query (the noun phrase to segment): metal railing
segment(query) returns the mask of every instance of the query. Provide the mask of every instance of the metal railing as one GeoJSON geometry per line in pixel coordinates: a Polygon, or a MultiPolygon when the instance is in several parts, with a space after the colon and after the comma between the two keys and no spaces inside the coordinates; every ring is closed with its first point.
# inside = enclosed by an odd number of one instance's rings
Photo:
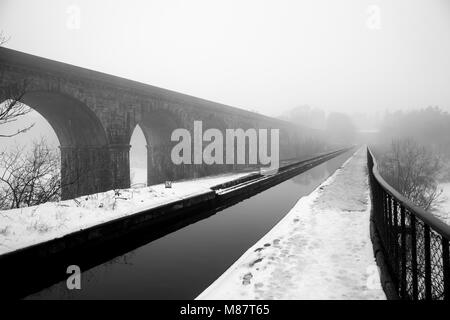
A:
{"type": "Polygon", "coordinates": [[[377,161],[368,147],[367,154],[369,180],[372,198],[372,218],[381,243],[388,269],[399,298],[414,300],[450,300],[450,264],[449,249],[450,227],[430,213],[418,207],[395,190],[382,178],[378,170],[377,161]]]}

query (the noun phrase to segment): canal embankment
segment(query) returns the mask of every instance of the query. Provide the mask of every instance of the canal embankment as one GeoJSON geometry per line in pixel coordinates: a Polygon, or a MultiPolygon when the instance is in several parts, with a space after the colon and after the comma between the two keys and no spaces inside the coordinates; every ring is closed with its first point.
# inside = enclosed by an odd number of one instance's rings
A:
{"type": "MultiPolygon", "coordinates": [[[[162,185],[134,190],[109,191],[109,195],[91,195],[73,200],[76,209],[66,203],[53,204],[58,208],[52,213],[63,222],[58,224],[67,234],[13,250],[0,256],[0,269],[12,275],[23,273],[31,261],[36,268],[47,274],[58,273],[60,277],[64,276],[60,269],[53,270],[59,265],[82,256],[100,256],[107,244],[127,242],[126,235],[137,233],[149,226],[165,222],[169,223],[171,219],[176,222],[199,212],[219,209],[270,187],[340,154],[346,150],[339,151],[318,156],[311,159],[286,165],[275,175],[262,175],[250,172],[206,178],[193,181],[177,182],[173,183],[172,188],[166,189],[162,185]],[[68,217],[64,217],[64,211],[71,213],[79,230],[70,233],[68,217]],[[88,219],[91,223],[97,219],[105,219],[105,215],[109,215],[110,220],[89,226],[83,225],[82,218],[90,214],[88,219]],[[153,202],[148,203],[149,194],[153,194],[153,202]],[[117,210],[116,216],[111,216],[111,209],[117,210]],[[97,213],[103,210],[104,215],[97,213]],[[138,207],[132,208],[137,203],[138,207]]],[[[36,232],[42,236],[47,232],[57,230],[44,224],[39,220],[42,215],[52,216],[47,204],[39,208],[30,208],[22,209],[21,214],[28,211],[30,219],[24,232],[36,232]]],[[[11,249],[11,242],[3,241],[1,243],[11,249]]],[[[18,235],[11,227],[9,235],[18,235]]],[[[25,237],[17,237],[23,245],[25,237]]],[[[95,259],[91,265],[101,262],[95,259]]],[[[112,252],[105,259],[117,253],[112,252]]],[[[32,287],[31,291],[42,285],[32,287]]],[[[3,215],[2,219],[10,220],[3,215]]]]}

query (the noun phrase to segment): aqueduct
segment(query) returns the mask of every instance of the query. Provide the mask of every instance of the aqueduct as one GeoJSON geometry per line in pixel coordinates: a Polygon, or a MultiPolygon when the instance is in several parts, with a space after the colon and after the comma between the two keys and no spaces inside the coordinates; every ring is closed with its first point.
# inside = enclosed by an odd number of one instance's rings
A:
{"type": "MultiPolygon", "coordinates": [[[[53,128],[59,140],[61,149],[62,197],[67,198],[118,188],[126,188],[130,186],[129,161],[130,139],[134,129],[138,124],[142,129],[147,141],[148,184],[155,184],[168,179],[173,180],[197,177],[237,169],[228,165],[174,165],[170,159],[170,151],[175,143],[170,138],[172,131],[177,128],[185,128],[191,130],[195,120],[201,120],[206,128],[217,128],[221,130],[228,128],[280,128],[280,159],[294,158],[302,155],[301,140],[312,132],[300,128],[288,122],[217,103],[141,83],[0,47],[0,87],[5,88],[27,83],[22,102],[30,106],[45,117],[53,128]]],[[[1,102],[10,98],[3,89],[0,98],[1,102]]]]}

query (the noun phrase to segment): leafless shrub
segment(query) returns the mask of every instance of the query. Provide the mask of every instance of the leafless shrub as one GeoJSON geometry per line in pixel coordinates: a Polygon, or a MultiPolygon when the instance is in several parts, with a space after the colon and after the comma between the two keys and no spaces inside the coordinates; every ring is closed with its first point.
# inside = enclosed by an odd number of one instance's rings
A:
{"type": "Polygon", "coordinates": [[[384,144],[385,141],[391,141],[393,138],[398,139],[413,139],[422,145],[428,146],[427,149],[431,149],[434,153],[439,155],[444,167],[439,178],[440,182],[450,182],[450,113],[444,109],[436,106],[430,107],[425,108],[405,111],[387,112],[382,122],[378,136],[378,140],[377,144],[384,144]]]}
{"type": "Polygon", "coordinates": [[[420,207],[426,210],[431,210],[435,208],[438,202],[442,191],[438,189],[437,179],[442,165],[437,155],[431,150],[418,144],[415,140],[409,139],[404,139],[400,140],[393,140],[390,148],[387,152],[383,154],[380,160],[380,171],[382,176],[390,185],[407,198],[420,207]]]}
{"type": "MultiPolygon", "coordinates": [[[[15,121],[20,117],[31,112],[31,108],[20,102],[26,92],[28,85],[28,81],[24,80],[16,83],[12,85],[0,86],[0,98],[2,99],[0,102],[0,130],[6,126],[4,125],[15,121]],[[4,102],[3,99],[7,99],[4,102]]],[[[15,136],[19,134],[27,131],[32,128],[35,124],[32,124],[13,132],[4,133],[0,132],[0,138],[6,138],[15,136]]],[[[9,39],[1,30],[0,33],[0,46],[4,45],[9,39]]]]}
{"type": "Polygon", "coordinates": [[[61,184],[60,173],[60,158],[58,149],[52,149],[43,138],[40,141],[34,142],[32,148],[28,151],[23,147],[16,146],[14,149],[4,151],[0,153],[0,209],[7,209],[17,208],[35,205],[50,201],[55,201],[60,199],[61,184]]]}
{"type": "MultiPolygon", "coordinates": [[[[27,81],[25,80],[17,84],[13,85],[4,86],[0,87],[0,97],[6,97],[6,100],[2,102],[0,100],[0,130],[5,127],[6,124],[17,121],[19,117],[23,116],[31,112],[33,110],[26,105],[20,102],[26,92],[28,85],[27,81]]],[[[14,132],[0,132],[0,138],[6,138],[13,137],[21,133],[23,133],[31,129],[35,124],[31,124],[22,128],[21,128],[14,132]]]]}
{"type": "Polygon", "coordinates": [[[0,30],[0,46],[4,45],[5,43],[9,41],[10,37],[9,37],[5,34],[3,30],[0,30]]]}

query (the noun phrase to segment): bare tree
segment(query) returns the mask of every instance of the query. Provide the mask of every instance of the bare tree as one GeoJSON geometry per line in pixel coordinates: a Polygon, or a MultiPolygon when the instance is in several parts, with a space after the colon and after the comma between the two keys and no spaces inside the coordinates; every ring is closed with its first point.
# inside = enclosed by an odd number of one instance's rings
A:
{"type": "Polygon", "coordinates": [[[432,151],[425,147],[420,145],[415,141],[411,139],[405,139],[401,140],[393,140],[388,152],[381,157],[380,166],[381,174],[386,181],[399,192],[414,203],[426,210],[430,210],[434,209],[438,202],[442,192],[438,188],[437,179],[442,166],[438,156],[435,155],[432,151]]]}
{"type": "MultiPolygon", "coordinates": [[[[2,103],[0,103],[0,129],[5,127],[6,124],[17,121],[18,118],[31,112],[32,109],[20,102],[26,91],[27,84],[25,80],[21,83],[13,86],[8,86],[0,87],[0,96],[5,97],[9,97],[2,103]]],[[[21,133],[23,133],[31,129],[34,125],[34,123],[17,130],[18,131],[5,133],[0,131],[0,138],[6,138],[13,137],[21,133]]]]}
{"type": "MultiPolygon", "coordinates": [[[[20,102],[24,95],[28,86],[28,82],[25,80],[19,81],[13,85],[0,86],[0,96],[7,99],[4,101],[0,101],[0,130],[5,127],[6,124],[16,121],[20,117],[31,112],[31,108],[20,102]]],[[[31,124],[14,132],[4,133],[0,132],[0,138],[12,137],[27,131],[32,128],[35,124],[31,124]]],[[[0,46],[4,45],[9,39],[9,38],[4,35],[3,31],[0,31],[0,46]]]]}
{"type": "Polygon", "coordinates": [[[4,45],[8,40],[9,42],[9,37],[5,35],[4,31],[2,30],[0,30],[0,46],[4,45]]]}
{"type": "Polygon", "coordinates": [[[28,151],[23,147],[16,146],[13,150],[3,151],[0,155],[0,209],[9,209],[35,205],[50,201],[55,201],[60,199],[61,186],[60,171],[60,158],[58,149],[52,149],[43,138],[42,140],[33,143],[33,147],[28,151]]]}

